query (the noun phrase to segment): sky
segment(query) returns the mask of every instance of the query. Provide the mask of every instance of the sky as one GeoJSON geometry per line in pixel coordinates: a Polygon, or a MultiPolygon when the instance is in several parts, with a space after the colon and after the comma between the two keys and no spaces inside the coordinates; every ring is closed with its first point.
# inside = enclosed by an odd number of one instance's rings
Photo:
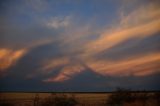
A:
{"type": "Polygon", "coordinates": [[[159,79],[160,81],[160,5],[160,0],[1,0],[0,3],[0,87],[0,91],[45,91],[62,92],[66,91],[73,92],[98,92],[113,91],[118,87],[136,90],[160,90],[159,79]]]}

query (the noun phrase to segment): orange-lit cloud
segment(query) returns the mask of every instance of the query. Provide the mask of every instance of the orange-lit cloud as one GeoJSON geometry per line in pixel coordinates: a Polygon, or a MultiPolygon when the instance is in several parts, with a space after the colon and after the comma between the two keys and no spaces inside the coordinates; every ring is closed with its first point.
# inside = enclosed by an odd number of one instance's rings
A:
{"type": "Polygon", "coordinates": [[[109,30],[109,28],[107,29],[102,33],[101,34],[99,38],[88,43],[84,51],[85,51],[85,54],[83,55],[88,55],[97,54],[103,51],[111,48],[129,39],[135,38],[138,39],[143,39],[147,37],[152,36],[155,34],[160,32],[160,8],[155,3],[151,3],[153,4],[146,5],[134,10],[128,14],[127,15],[123,15],[123,13],[126,11],[121,11],[121,16],[120,23],[114,24],[112,26],[109,30]]]}
{"type": "Polygon", "coordinates": [[[65,65],[70,63],[70,59],[66,57],[63,57],[59,58],[55,58],[50,60],[46,60],[43,64],[43,66],[42,70],[50,72],[48,71],[50,71],[56,68],[56,67],[65,65]]]}
{"type": "Polygon", "coordinates": [[[141,39],[146,37],[151,36],[156,33],[160,32],[160,20],[157,20],[153,21],[153,22],[138,26],[131,28],[125,29],[111,33],[107,34],[109,33],[104,33],[101,38],[90,43],[86,46],[87,48],[86,47],[86,51],[87,55],[89,52],[89,55],[93,53],[93,54],[101,52],[110,48],[121,43],[122,42],[126,41],[127,39],[134,38],[141,39]]]}
{"type": "Polygon", "coordinates": [[[0,49],[0,69],[2,72],[12,66],[15,65],[18,60],[23,56],[25,56],[23,55],[27,52],[26,51],[25,49],[16,50],[4,49],[0,49]]]}
{"type": "MultiPolygon", "coordinates": [[[[79,26],[77,29],[73,27],[71,27],[75,30],[66,30],[69,32],[65,32],[66,36],[62,36],[62,38],[60,44],[66,53],[73,53],[75,57],[76,57],[85,64],[98,74],[106,75],[126,75],[131,75],[142,76],[147,75],[158,72],[160,67],[159,68],[158,64],[160,60],[160,56],[159,53],[157,53],[151,52],[154,54],[135,55],[127,57],[121,60],[117,60],[109,61],[101,59],[97,59],[96,56],[100,55],[100,53],[104,51],[107,53],[107,50],[126,41],[130,39],[144,39],[153,36],[158,33],[160,33],[160,8],[154,3],[153,3],[137,8],[130,12],[126,14],[125,15],[126,10],[120,11],[119,22],[120,23],[112,24],[110,28],[107,27],[107,29],[98,31],[97,30],[92,31],[92,26],[89,24],[81,28],[79,26]],[[85,39],[89,36],[91,36],[95,34],[99,34],[99,38],[98,38],[91,40],[85,39]],[[83,42],[86,40],[88,42],[83,42]],[[96,58],[97,60],[94,59],[96,58]]],[[[68,80],[77,74],[81,73],[84,69],[83,65],[73,63],[69,58],[71,56],[67,56],[69,57],[52,59],[46,62],[42,69],[47,72],[54,70],[57,66],[62,66],[62,69],[59,74],[55,77],[49,78],[43,81],[50,82],[60,82],[68,80]]],[[[53,26],[50,22],[50,26],[55,27],[57,28],[61,26],[61,23],[55,22],[53,22],[53,26]]],[[[132,45],[128,45],[129,48],[132,45]]]]}
{"type": "Polygon", "coordinates": [[[63,68],[59,74],[55,77],[44,80],[46,82],[62,82],[68,80],[74,76],[75,75],[79,74],[80,73],[85,69],[82,65],[78,64],[71,64],[73,65],[69,65],[63,68]]]}
{"type": "Polygon", "coordinates": [[[133,75],[139,76],[140,74],[140,76],[147,75],[155,73],[160,72],[160,65],[159,67],[160,61],[160,54],[158,53],[154,53],[152,54],[144,55],[133,57],[129,57],[131,58],[121,60],[113,61],[95,60],[94,62],[93,60],[87,63],[89,67],[93,69],[94,70],[96,70],[94,71],[103,75],[116,75],[120,76],[133,75]]]}
{"type": "MultiPolygon", "coordinates": [[[[143,24],[149,22],[153,20],[158,20],[160,17],[160,10],[159,3],[154,2],[152,3],[146,4],[135,9],[131,12],[128,13],[124,10],[127,8],[123,8],[125,9],[120,11],[121,20],[120,22],[122,27],[127,27],[143,24]]],[[[127,5],[126,3],[124,7],[127,5]]]]}

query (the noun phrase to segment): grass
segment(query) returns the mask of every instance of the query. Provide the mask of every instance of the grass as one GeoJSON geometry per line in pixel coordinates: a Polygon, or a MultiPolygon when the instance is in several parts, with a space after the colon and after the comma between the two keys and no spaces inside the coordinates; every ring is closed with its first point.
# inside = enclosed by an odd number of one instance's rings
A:
{"type": "Polygon", "coordinates": [[[130,90],[124,89],[118,89],[114,92],[110,93],[0,93],[0,106],[160,106],[160,92],[134,92],[130,90]]]}

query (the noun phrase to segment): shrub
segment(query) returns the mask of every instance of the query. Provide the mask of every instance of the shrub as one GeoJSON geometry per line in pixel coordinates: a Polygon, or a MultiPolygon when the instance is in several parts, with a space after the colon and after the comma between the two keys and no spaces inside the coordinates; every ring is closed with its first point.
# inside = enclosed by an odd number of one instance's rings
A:
{"type": "Polygon", "coordinates": [[[47,98],[46,97],[44,101],[42,101],[41,106],[74,106],[78,104],[78,103],[74,97],[72,96],[73,97],[68,97],[65,95],[53,95],[51,96],[47,98]]]}
{"type": "Polygon", "coordinates": [[[118,106],[116,105],[121,106],[125,103],[130,103],[135,101],[135,99],[131,92],[130,91],[130,90],[118,88],[115,92],[110,95],[108,100],[107,101],[107,105],[114,106],[118,106]]]}
{"type": "Polygon", "coordinates": [[[160,106],[160,92],[156,92],[153,94],[153,98],[156,102],[156,105],[159,106],[160,106]]]}
{"type": "Polygon", "coordinates": [[[147,100],[149,100],[150,96],[147,92],[142,92],[144,93],[135,94],[135,97],[136,101],[139,101],[143,103],[143,106],[146,106],[147,104],[147,100]]]}

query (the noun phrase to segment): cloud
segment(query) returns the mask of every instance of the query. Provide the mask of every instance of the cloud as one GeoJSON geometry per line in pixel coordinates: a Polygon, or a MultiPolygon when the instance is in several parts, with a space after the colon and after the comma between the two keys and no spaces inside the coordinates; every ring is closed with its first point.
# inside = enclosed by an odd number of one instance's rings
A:
{"type": "Polygon", "coordinates": [[[114,24],[109,28],[105,29],[100,35],[100,37],[90,42],[86,45],[84,49],[85,53],[84,55],[92,55],[97,54],[113,47],[121,43],[133,38],[139,39],[143,39],[147,37],[155,35],[155,34],[160,32],[160,9],[158,5],[154,2],[152,3],[145,3],[145,5],[143,5],[134,9],[128,13],[125,9],[120,11],[119,13],[120,15],[118,20],[121,20],[115,24],[114,24]]]}
{"type": "Polygon", "coordinates": [[[70,26],[71,22],[70,19],[71,21],[71,16],[68,16],[64,17],[53,17],[48,23],[47,21],[47,26],[50,28],[58,29],[59,28],[65,28],[70,26]]]}
{"type": "MultiPolygon", "coordinates": [[[[121,18],[120,23],[121,26],[124,27],[129,27],[137,25],[144,24],[151,21],[156,20],[158,20],[160,17],[160,10],[159,3],[152,1],[154,2],[148,3],[144,3],[144,1],[142,6],[142,4],[135,9],[135,8],[130,12],[126,11],[127,8],[125,8],[119,12],[121,18]]],[[[131,3],[133,4],[131,4],[128,6],[132,7],[130,6],[134,4],[135,5],[134,3],[130,2],[131,3]]],[[[126,3],[125,5],[127,5],[126,3]]]]}
{"type": "Polygon", "coordinates": [[[120,43],[132,38],[141,39],[145,38],[149,36],[152,36],[157,33],[160,32],[160,20],[155,20],[149,23],[136,26],[136,27],[124,29],[118,31],[114,31],[110,33],[103,33],[100,38],[90,43],[86,46],[86,53],[90,55],[90,54],[94,53],[93,54],[99,53],[112,47],[116,45],[120,44],[120,43]]]}
{"type": "MultiPolygon", "coordinates": [[[[59,42],[62,48],[62,52],[66,53],[66,54],[68,58],[58,58],[54,60],[49,61],[46,66],[45,65],[43,69],[47,71],[48,70],[52,70],[56,69],[57,66],[62,66],[63,68],[57,76],[57,77],[48,78],[48,79],[44,81],[53,82],[59,82],[68,80],[74,76],[80,73],[79,69],[75,70],[71,67],[76,67],[74,63],[69,59],[72,55],[79,59],[76,61],[82,61],[83,64],[85,64],[98,74],[106,75],[104,76],[110,75],[114,76],[121,75],[121,73],[126,76],[132,74],[136,76],[143,76],[158,72],[158,68],[157,63],[159,59],[159,54],[157,53],[151,52],[154,54],[144,54],[144,56],[136,54],[137,55],[127,55],[128,57],[119,60],[109,61],[97,58],[101,53],[105,51],[107,54],[107,50],[112,49],[116,46],[131,39],[136,39],[142,40],[151,37],[160,32],[160,9],[157,5],[153,3],[154,4],[146,4],[146,6],[143,6],[139,8],[137,8],[133,10],[126,15],[127,14],[121,14],[119,17],[120,20],[118,24],[113,24],[110,28],[102,30],[102,29],[95,30],[91,23],[87,23],[86,26],[76,27],[72,26],[72,30],[68,30],[62,38],[60,42],[59,42]],[[95,37],[92,36],[96,34],[100,34],[94,38],[95,37]],[[144,15],[147,14],[147,16],[144,15]],[[93,38],[95,39],[90,39],[93,38]]],[[[52,22],[50,23],[50,27],[57,28],[65,27],[65,25],[60,23],[61,21],[58,19],[54,19],[53,21],[53,25],[52,27],[52,22]]],[[[128,45],[127,47],[132,49],[133,45],[128,45]]],[[[125,13],[125,11],[121,11],[121,13],[125,13]]],[[[65,21],[65,17],[61,22],[65,21]]],[[[137,42],[133,43],[131,44],[136,44],[137,42]]]]}
{"type": "Polygon", "coordinates": [[[85,68],[83,64],[76,59],[74,59],[71,57],[58,57],[60,58],[55,58],[47,60],[44,62],[43,63],[42,70],[45,74],[49,74],[57,70],[58,70],[58,73],[50,78],[45,79],[44,82],[62,82],[70,79],[74,76],[84,71],[85,68]]]}
{"type": "Polygon", "coordinates": [[[143,76],[151,74],[160,72],[159,68],[160,68],[158,64],[159,64],[160,58],[160,54],[158,53],[153,53],[151,54],[138,56],[132,57],[128,57],[127,59],[123,59],[115,61],[99,60],[92,60],[88,61],[87,65],[96,72],[102,74],[102,75],[121,76],[127,76],[132,75],[139,76],[143,76]]]}
{"type": "Polygon", "coordinates": [[[64,67],[56,77],[46,79],[46,80],[43,81],[47,82],[62,82],[70,79],[74,76],[84,71],[85,68],[80,64],[71,64],[73,65],[68,65],[64,67]]]}
{"type": "MultiPolygon", "coordinates": [[[[1,47],[6,49],[0,49],[0,70],[4,71],[11,67],[15,65],[21,69],[24,69],[24,72],[21,72],[25,74],[31,73],[31,77],[41,77],[40,80],[47,82],[61,82],[69,80],[75,76],[81,73],[85,72],[86,67],[91,68],[93,72],[106,76],[108,75],[117,76],[124,75],[126,76],[132,74],[136,76],[143,76],[151,74],[157,72],[159,67],[157,66],[159,59],[159,54],[152,51],[153,54],[148,54],[148,55],[144,53],[138,54],[136,48],[132,44],[136,45],[137,44],[134,40],[142,40],[150,37],[156,36],[156,34],[160,32],[160,9],[158,5],[154,3],[148,4],[138,7],[134,5],[134,9],[125,9],[119,12],[117,17],[112,16],[115,23],[108,24],[109,19],[103,20],[102,16],[98,16],[96,19],[88,14],[83,17],[73,15],[75,14],[68,15],[62,13],[58,11],[59,15],[53,13],[61,8],[53,6],[48,8],[51,2],[44,5],[42,0],[38,1],[29,1],[32,7],[32,9],[29,7],[25,7],[23,14],[17,14],[10,18],[6,16],[10,21],[6,20],[5,27],[1,28],[2,32],[6,34],[2,35],[4,44],[1,47]],[[126,42],[127,40],[126,46],[132,51],[137,52],[131,54],[127,51],[128,55],[123,58],[118,59],[112,55],[110,56],[111,60],[107,58],[99,58],[104,51],[106,56],[109,50],[113,50],[115,46],[117,46],[116,50],[119,51],[119,48],[123,48],[122,43],[126,42]],[[34,11],[31,15],[29,9],[33,10],[33,8],[41,11],[41,8],[46,11],[46,13],[42,12],[34,11]],[[25,54],[29,57],[23,58],[22,64],[16,64],[25,54]],[[27,66],[29,63],[29,68],[25,70],[22,66],[27,66]],[[33,61],[30,62],[29,58],[32,57],[33,61]],[[5,46],[10,45],[10,50],[5,46]],[[107,26],[102,27],[104,23],[107,26]],[[131,41],[132,39],[133,43],[127,43],[131,41]],[[54,73],[54,76],[51,75],[54,73]],[[72,58],[76,58],[75,60],[72,58]]],[[[120,49],[123,51],[126,53],[125,49],[120,49]]],[[[150,45],[144,45],[148,47],[152,45],[150,45]]],[[[120,55],[115,53],[118,57],[120,55]]],[[[147,49],[148,52],[151,49],[147,49]]],[[[139,43],[144,44],[144,42],[139,43]]]]}
{"type": "Polygon", "coordinates": [[[20,58],[24,56],[27,51],[24,49],[16,50],[4,49],[0,49],[0,67],[1,73],[2,75],[3,71],[11,67],[12,66],[14,66],[20,58]]]}
{"type": "Polygon", "coordinates": [[[43,62],[43,65],[42,70],[47,71],[51,71],[56,68],[56,67],[65,65],[70,63],[70,59],[67,57],[59,57],[61,58],[56,58],[43,62]]]}

